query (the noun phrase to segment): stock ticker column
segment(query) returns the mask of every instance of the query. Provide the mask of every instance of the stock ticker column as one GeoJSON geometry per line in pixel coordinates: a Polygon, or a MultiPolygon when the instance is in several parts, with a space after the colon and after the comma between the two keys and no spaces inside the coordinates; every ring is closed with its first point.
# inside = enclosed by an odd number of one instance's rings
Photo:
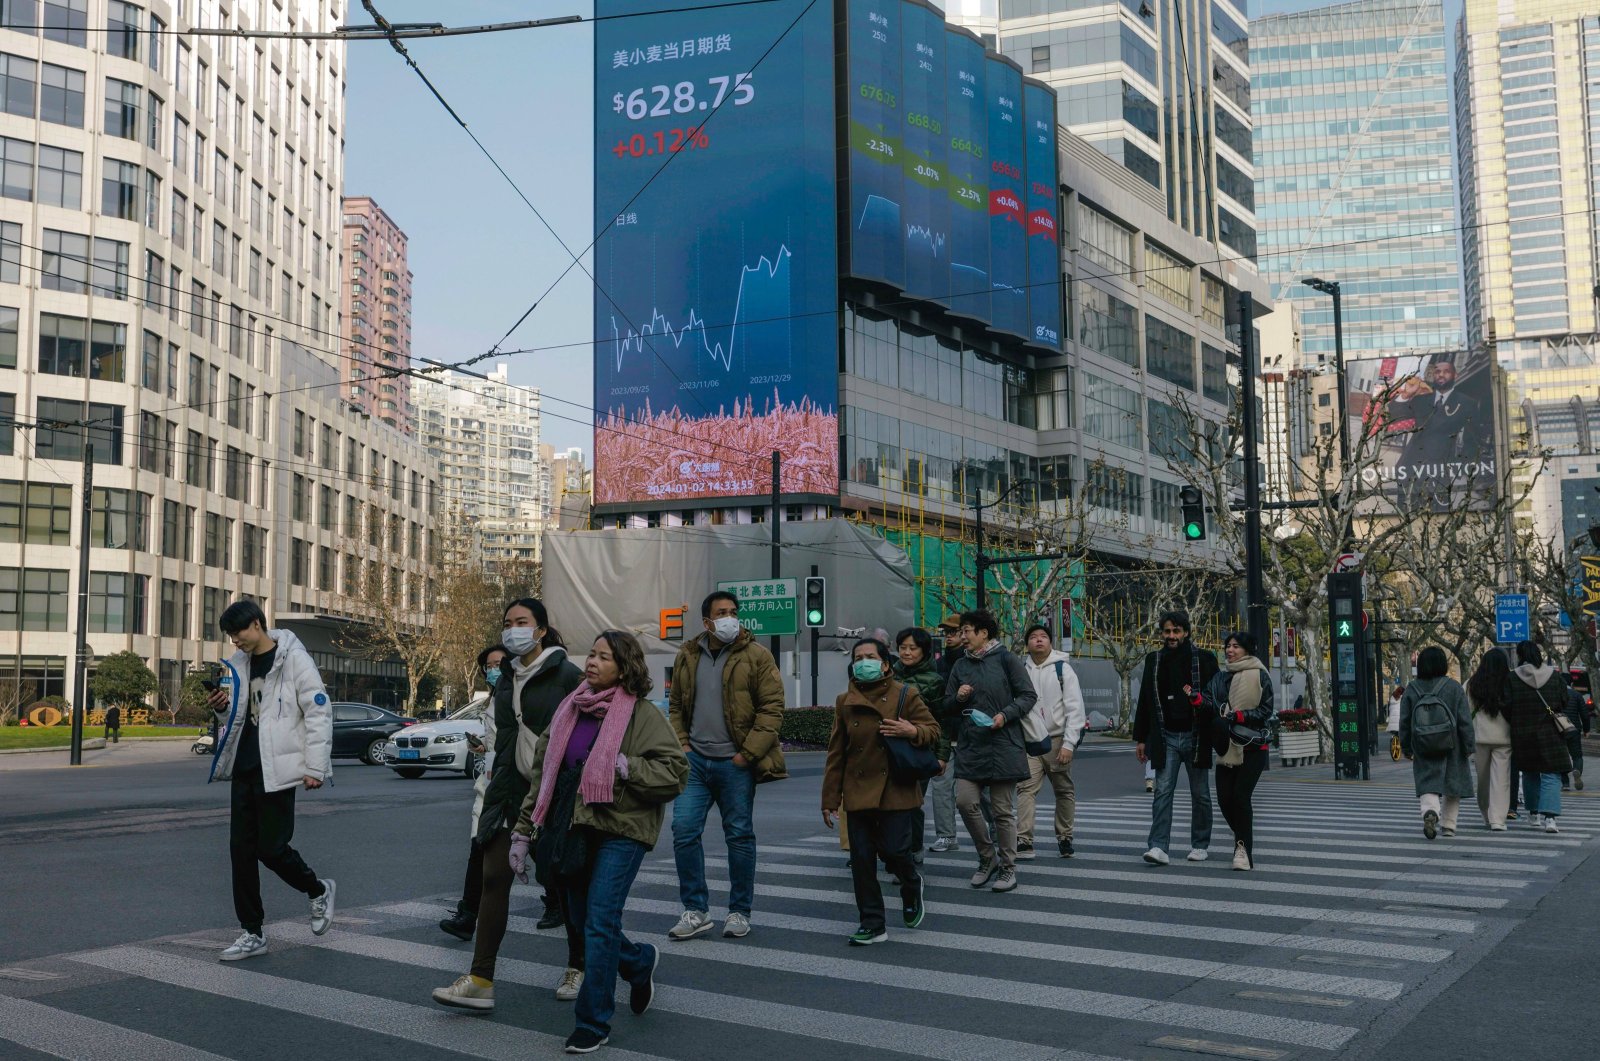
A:
{"type": "Polygon", "coordinates": [[[831,5],[787,0],[743,7],[664,9],[660,0],[597,0],[595,42],[595,318],[596,501],[599,505],[766,495],[770,486],[769,452],[782,450],[785,493],[837,493],[837,276],[834,47],[831,5]]]}

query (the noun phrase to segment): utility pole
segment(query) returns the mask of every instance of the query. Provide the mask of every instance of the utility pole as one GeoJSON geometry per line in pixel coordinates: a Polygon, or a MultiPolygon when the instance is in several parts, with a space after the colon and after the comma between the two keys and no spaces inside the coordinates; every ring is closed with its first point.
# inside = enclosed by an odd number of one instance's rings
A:
{"type": "Polygon", "coordinates": [[[86,675],[88,648],[89,589],[93,478],[93,444],[85,444],[82,466],[81,511],[78,574],[77,631],[74,670],[74,687],[77,701],[72,712],[69,765],[81,765],[84,724],[91,700],[86,685],[86,675]]]}
{"type": "Polygon", "coordinates": [[[983,506],[980,489],[979,498],[974,507],[975,515],[974,523],[975,529],[975,589],[974,606],[976,610],[984,610],[986,606],[986,576],[987,566],[984,551],[983,506]]]}
{"type": "Polygon", "coordinates": [[[1246,626],[1258,645],[1269,644],[1269,627],[1263,580],[1261,533],[1260,463],[1258,449],[1259,427],[1256,414],[1256,354],[1253,341],[1253,298],[1247,291],[1239,294],[1240,338],[1243,414],[1246,593],[1246,626]]]}
{"type": "Polygon", "coordinates": [[[1336,409],[1339,420],[1337,436],[1341,463],[1340,470],[1341,479],[1348,471],[1350,463],[1347,399],[1348,395],[1345,380],[1344,349],[1342,319],[1342,291],[1339,281],[1328,281],[1315,277],[1307,277],[1300,282],[1332,297],[1335,349],[1336,393],[1336,409]]]}
{"type": "MultiPolygon", "coordinates": [[[[781,521],[780,497],[781,485],[781,452],[775,449],[772,453],[771,468],[771,578],[775,580],[780,577],[781,561],[780,557],[781,521]]],[[[780,637],[774,634],[770,640],[772,654],[775,662],[779,661],[780,637]]]]}

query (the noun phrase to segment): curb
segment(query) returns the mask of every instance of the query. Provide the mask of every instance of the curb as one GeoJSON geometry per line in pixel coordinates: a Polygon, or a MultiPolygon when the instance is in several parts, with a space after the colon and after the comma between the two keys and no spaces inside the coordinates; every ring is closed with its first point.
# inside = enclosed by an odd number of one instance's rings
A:
{"type": "MultiPolygon", "coordinates": [[[[70,744],[36,748],[0,749],[0,755],[6,755],[56,753],[65,753],[70,752],[70,744]]],[[[186,741],[192,742],[198,738],[191,736],[130,737],[122,739],[121,743],[163,742],[186,741]]],[[[85,736],[85,744],[90,740],[101,740],[105,738],[92,738],[85,736]]]]}

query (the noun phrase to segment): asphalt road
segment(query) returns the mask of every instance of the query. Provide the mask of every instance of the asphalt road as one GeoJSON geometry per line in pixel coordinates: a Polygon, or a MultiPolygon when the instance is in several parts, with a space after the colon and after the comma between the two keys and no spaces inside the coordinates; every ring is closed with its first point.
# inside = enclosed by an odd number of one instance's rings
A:
{"type": "MultiPolygon", "coordinates": [[[[1230,834],[1218,816],[1211,861],[1151,869],[1140,862],[1149,803],[1127,745],[1086,745],[1074,772],[1080,796],[1076,860],[1049,858],[1047,800],[1041,800],[1041,858],[1020,866],[1021,888],[1007,896],[967,888],[972,852],[929,857],[929,918],[916,932],[892,929],[889,946],[845,948],[855,917],[841,855],[819,818],[820,756],[793,754],[790,780],[757,791],[761,862],[754,933],[742,942],[713,937],[664,946],[658,1005],[645,1019],[617,1018],[610,1054],[684,1059],[937,1057],[1093,1061],[1196,1057],[1432,1059],[1595,1056],[1600,1024],[1589,998],[1600,940],[1593,913],[1600,806],[1586,793],[1569,795],[1562,835],[1487,832],[1464,810],[1460,837],[1428,843],[1418,829],[1407,769],[1384,764],[1368,784],[1333,783],[1326,769],[1271,770],[1258,791],[1259,872],[1229,873],[1230,834]]],[[[455,776],[405,781],[383,768],[340,764],[331,790],[302,795],[295,843],[319,873],[339,879],[340,924],[318,941],[304,928],[305,900],[264,875],[272,953],[240,965],[217,965],[214,953],[236,935],[228,896],[226,786],[204,784],[206,764],[179,745],[122,745],[70,769],[61,755],[0,756],[0,1058],[391,1057],[553,1055],[571,1025],[570,1007],[549,998],[563,950],[560,937],[515,918],[502,952],[497,1013],[479,1019],[436,1010],[427,993],[465,970],[470,950],[432,925],[461,887],[471,786],[455,776]]],[[[648,857],[630,904],[629,933],[658,941],[678,910],[670,836],[648,857]]],[[[707,852],[714,914],[727,893],[725,863],[714,815],[707,852]]],[[[1181,856],[1187,809],[1180,795],[1173,846],[1181,856]]],[[[515,913],[536,912],[536,892],[518,888],[515,913]]]]}

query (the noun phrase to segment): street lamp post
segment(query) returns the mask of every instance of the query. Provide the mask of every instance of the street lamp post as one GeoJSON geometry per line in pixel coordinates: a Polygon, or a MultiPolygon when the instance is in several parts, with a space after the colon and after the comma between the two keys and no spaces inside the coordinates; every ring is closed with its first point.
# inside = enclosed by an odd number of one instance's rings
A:
{"type": "Polygon", "coordinates": [[[975,552],[975,606],[979,611],[986,608],[986,575],[989,568],[1030,561],[1060,559],[1064,555],[1060,552],[1027,554],[1010,556],[988,557],[984,551],[983,509],[997,506],[1017,489],[1025,485],[1038,485],[1033,479],[1018,479],[1002,492],[991,502],[984,503],[980,500],[974,502],[975,552]]]}
{"type": "Polygon", "coordinates": [[[1306,277],[1300,283],[1331,296],[1333,305],[1335,346],[1336,392],[1336,408],[1339,419],[1338,438],[1341,463],[1341,478],[1349,467],[1350,455],[1348,436],[1347,390],[1345,383],[1345,373],[1342,316],[1342,299],[1340,282],[1323,280],[1317,277],[1306,277]]]}

